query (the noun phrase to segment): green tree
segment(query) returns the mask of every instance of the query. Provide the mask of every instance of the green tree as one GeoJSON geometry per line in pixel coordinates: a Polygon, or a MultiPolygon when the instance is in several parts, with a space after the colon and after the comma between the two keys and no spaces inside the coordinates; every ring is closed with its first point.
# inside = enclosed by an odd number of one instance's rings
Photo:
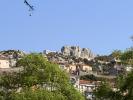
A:
{"type": "MultiPolygon", "coordinates": [[[[125,75],[122,75],[124,74],[118,76],[116,80],[115,86],[116,90],[112,90],[114,89],[108,84],[106,83],[108,82],[102,82],[98,88],[97,88],[95,92],[95,97],[96,95],[97,100],[133,100],[133,83],[132,85],[133,79],[133,71],[130,72],[125,75]]],[[[122,62],[123,64],[128,65],[132,65],[133,67],[133,48],[130,48],[128,49],[124,52],[119,51],[115,51],[110,55],[113,56],[115,58],[119,58],[122,62]]],[[[133,36],[131,38],[133,41],[133,36]]]]}
{"type": "Polygon", "coordinates": [[[3,74],[0,78],[0,88],[1,86],[0,94],[0,98],[3,100],[84,100],[83,96],[69,83],[69,78],[67,74],[59,68],[59,66],[50,62],[46,61],[46,60],[42,55],[38,54],[31,54],[24,57],[17,62],[17,66],[19,66],[23,67],[22,71],[11,73],[12,74],[7,73],[3,74]]]}
{"type": "Polygon", "coordinates": [[[132,85],[133,79],[133,72],[131,72],[126,76],[120,76],[116,79],[118,80],[116,84],[116,87],[114,87],[118,90],[114,91],[109,85],[110,84],[102,83],[98,89],[96,90],[95,94],[97,99],[100,100],[105,100],[103,99],[108,100],[133,100],[133,83],[132,85]]]}
{"type": "Polygon", "coordinates": [[[113,58],[119,59],[120,58],[122,53],[121,50],[114,50],[111,55],[113,58]]]}
{"type": "Polygon", "coordinates": [[[132,100],[133,98],[133,83],[132,85],[133,79],[133,72],[130,72],[125,78],[124,80],[123,78],[123,83],[121,84],[120,89],[121,93],[125,94],[124,95],[124,100],[132,100]]]}
{"type": "Polygon", "coordinates": [[[127,50],[121,55],[121,57],[120,58],[124,64],[132,65],[133,67],[133,49],[131,48],[127,50]]]}
{"type": "Polygon", "coordinates": [[[121,100],[117,98],[119,97],[118,94],[113,92],[109,84],[110,83],[104,82],[101,83],[101,84],[97,89],[95,93],[96,99],[99,100],[121,100]]]}

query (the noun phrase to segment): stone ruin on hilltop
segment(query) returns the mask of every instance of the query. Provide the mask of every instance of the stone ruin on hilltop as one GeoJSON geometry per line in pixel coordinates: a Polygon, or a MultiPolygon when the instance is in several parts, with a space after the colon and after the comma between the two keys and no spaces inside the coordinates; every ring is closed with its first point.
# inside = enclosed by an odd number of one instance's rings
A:
{"type": "Polygon", "coordinates": [[[63,46],[61,49],[62,54],[66,56],[73,56],[77,58],[81,58],[92,59],[95,57],[91,50],[87,48],[81,48],[78,46],[63,46]]]}

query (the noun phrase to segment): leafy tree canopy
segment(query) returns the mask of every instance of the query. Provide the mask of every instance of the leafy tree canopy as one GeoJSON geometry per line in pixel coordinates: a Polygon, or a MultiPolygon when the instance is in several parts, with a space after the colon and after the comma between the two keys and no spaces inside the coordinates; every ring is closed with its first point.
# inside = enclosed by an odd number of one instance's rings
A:
{"type": "Polygon", "coordinates": [[[127,50],[121,55],[120,59],[121,59],[123,63],[131,65],[133,65],[133,49],[131,48],[127,50]]]}
{"type": "Polygon", "coordinates": [[[67,74],[60,69],[58,65],[48,62],[42,55],[38,54],[29,54],[24,57],[17,62],[17,66],[22,66],[23,68],[23,70],[19,72],[15,72],[10,74],[6,73],[0,77],[0,88],[1,86],[0,95],[0,99],[3,100],[84,100],[83,96],[69,83],[69,78],[67,74]]]}
{"type": "Polygon", "coordinates": [[[98,87],[95,93],[97,100],[132,100],[133,98],[133,83],[132,85],[133,79],[133,72],[131,72],[126,76],[120,76],[117,78],[117,82],[115,88],[116,90],[114,91],[109,84],[108,82],[108,84],[105,82],[104,82],[99,86],[101,87],[98,87]]]}

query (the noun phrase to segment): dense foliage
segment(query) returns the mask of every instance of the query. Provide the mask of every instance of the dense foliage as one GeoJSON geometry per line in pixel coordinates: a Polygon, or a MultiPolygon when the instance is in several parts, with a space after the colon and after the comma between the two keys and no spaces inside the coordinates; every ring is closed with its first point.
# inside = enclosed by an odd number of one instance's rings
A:
{"type": "MultiPolygon", "coordinates": [[[[133,71],[130,72],[125,75],[122,75],[118,76],[117,80],[116,81],[115,88],[114,86],[115,90],[113,90],[113,88],[108,84],[106,83],[108,82],[103,82],[97,90],[96,89],[95,95],[97,99],[98,100],[133,100],[133,83],[132,85],[133,79],[133,71]]],[[[133,67],[133,49],[129,49],[124,52],[120,54],[120,52],[115,52],[114,56],[115,55],[116,57],[120,57],[119,58],[122,62],[123,64],[128,65],[132,65],[133,67]]]]}
{"type": "Polygon", "coordinates": [[[124,64],[126,64],[133,65],[133,48],[129,48],[131,49],[126,50],[121,56],[120,58],[124,64]]]}
{"type": "Polygon", "coordinates": [[[96,77],[96,76],[92,74],[90,75],[85,75],[80,77],[81,81],[82,80],[95,81],[102,81],[106,79],[101,77],[96,77]]]}
{"type": "Polygon", "coordinates": [[[102,83],[98,89],[97,89],[95,93],[97,100],[105,100],[103,99],[108,100],[133,100],[133,83],[132,85],[133,79],[133,72],[131,72],[126,76],[120,76],[118,77],[117,82],[115,88],[117,90],[113,90],[111,86],[105,82],[102,82],[102,83]]]}
{"type": "Polygon", "coordinates": [[[69,80],[68,75],[59,68],[58,65],[51,63],[45,60],[45,59],[42,55],[36,54],[31,54],[24,57],[17,62],[17,66],[22,66],[23,68],[23,70],[19,72],[15,72],[10,74],[9,73],[5,73],[4,75],[0,77],[0,88],[1,86],[0,93],[0,100],[84,100],[84,99],[80,93],[69,83],[69,80]]]}

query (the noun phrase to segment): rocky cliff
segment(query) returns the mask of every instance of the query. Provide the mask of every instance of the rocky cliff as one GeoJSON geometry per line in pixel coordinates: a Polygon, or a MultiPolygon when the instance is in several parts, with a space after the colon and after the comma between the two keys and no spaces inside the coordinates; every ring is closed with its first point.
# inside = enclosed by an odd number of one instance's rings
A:
{"type": "Polygon", "coordinates": [[[63,46],[61,49],[62,54],[66,56],[74,56],[78,58],[80,57],[81,58],[91,59],[94,58],[94,54],[92,53],[90,49],[86,48],[81,48],[78,46],[63,46]]]}
{"type": "Polygon", "coordinates": [[[8,58],[13,59],[23,58],[22,57],[26,54],[22,51],[18,50],[3,50],[5,51],[0,51],[0,55],[1,55],[8,58]]]}

